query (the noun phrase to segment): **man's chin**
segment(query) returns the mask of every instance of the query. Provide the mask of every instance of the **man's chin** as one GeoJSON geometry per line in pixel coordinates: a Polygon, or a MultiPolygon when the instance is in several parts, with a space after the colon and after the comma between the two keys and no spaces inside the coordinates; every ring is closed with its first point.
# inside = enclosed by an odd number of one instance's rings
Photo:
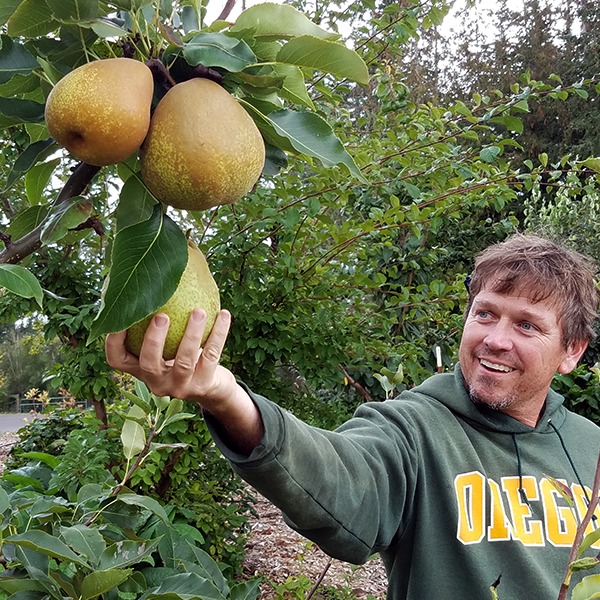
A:
{"type": "Polygon", "coordinates": [[[473,387],[469,388],[469,396],[474,403],[480,405],[484,405],[491,409],[499,411],[504,411],[514,404],[515,398],[511,395],[504,395],[502,396],[483,392],[473,387]]]}

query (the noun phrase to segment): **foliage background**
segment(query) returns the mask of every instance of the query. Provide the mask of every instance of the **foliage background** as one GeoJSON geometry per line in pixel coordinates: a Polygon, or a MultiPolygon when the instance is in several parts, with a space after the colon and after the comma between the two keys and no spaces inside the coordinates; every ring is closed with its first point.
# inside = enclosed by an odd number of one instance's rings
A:
{"type": "MultiPolygon", "coordinates": [[[[239,202],[200,213],[166,210],[169,220],[192,237],[204,251],[221,291],[222,305],[233,313],[233,327],[222,362],[257,392],[269,396],[315,425],[334,428],[364,400],[382,400],[442,369],[451,369],[456,359],[465,299],[464,279],[477,251],[517,230],[543,231],[600,260],[598,237],[598,122],[600,8],[594,2],[523,0],[520,10],[501,0],[490,10],[478,2],[464,2],[449,33],[445,18],[454,3],[442,0],[363,1],[291,4],[327,30],[343,32],[344,42],[365,60],[370,78],[364,84],[309,68],[302,69],[310,107],[331,128],[361,172],[361,177],[341,163],[325,165],[309,153],[277,152],[257,187],[239,202]],[[443,365],[435,363],[439,345],[443,365]]],[[[79,2],[14,0],[0,7],[0,142],[5,160],[0,166],[0,274],[17,262],[36,278],[44,292],[27,298],[0,286],[0,399],[32,389],[64,390],[77,401],[90,400],[100,421],[68,410],[42,432],[33,428],[24,434],[22,453],[36,449],[59,458],[59,505],[82,492],[67,467],[92,478],[89,484],[113,486],[127,471],[118,438],[120,431],[144,426],[147,435],[157,423],[132,415],[131,382],[110,371],[105,362],[101,337],[90,341],[119,223],[128,217],[126,204],[133,196],[136,160],[90,173],[91,181],[75,192],[73,206],[86,214],[74,224],[46,229],[21,255],[12,250],[57,218],[51,206],[86,168],[52,145],[39,110],[54,80],[90,56],[123,52],[123,46],[95,30],[83,15],[65,14],[79,2]],[[11,73],[12,38],[36,56],[36,73],[11,73]],[[18,29],[11,17],[17,11],[49,11],[36,30],[18,29]],[[15,111],[15,101],[36,102],[36,113],[27,117],[22,107],[15,111]]],[[[247,497],[214,449],[200,416],[171,423],[161,433],[160,444],[189,444],[172,452],[154,452],[127,480],[137,494],[168,504],[173,525],[193,527],[195,540],[230,573],[239,567],[245,519],[233,502],[247,497]]],[[[573,409],[600,423],[597,348],[591,347],[576,372],[556,379],[555,384],[573,409]]],[[[176,16],[174,25],[203,27],[202,3],[122,0],[121,9],[132,9],[160,40],[164,33],[153,20],[156,10],[176,16]]],[[[15,454],[14,469],[48,472],[15,454]]],[[[12,477],[19,497],[22,471],[12,477]]],[[[51,496],[57,491],[47,487],[38,493],[51,496]]],[[[109,4],[86,2],[88,9],[109,4]]]]}

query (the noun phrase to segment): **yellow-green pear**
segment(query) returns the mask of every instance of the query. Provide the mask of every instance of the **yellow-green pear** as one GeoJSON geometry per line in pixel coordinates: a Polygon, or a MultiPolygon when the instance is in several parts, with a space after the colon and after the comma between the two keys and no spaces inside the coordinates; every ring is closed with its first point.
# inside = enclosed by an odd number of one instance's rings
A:
{"type": "Polygon", "coordinates": [[[207,317],[206,325],[201,345],[206,341],[212,329],[220,308],[220,299],[219,290],[203,254],[193,242],[188,241],[188,262],[175,292],[163,306],[159,308],[156,312],[130,327],[127,331],[125,345],[128,351],[139,356],[145,332],[153,316],[157,313],[164,313],[169,316],[170,324],[163,352],[163,359],[168,360],[174,358],[186,328],[190,316],[194,308],[202,308],[206,311],[207,317]]]}
{"type": "Polygon", "coordinates": [[[174,85],[159,102],[153,114],[148,134],[140,150],[142,180],[159,200],[178,209],[203,210],[219,205],[233,203],[250,191],[260,176],[265,162],[265,146],[261,135],[253,120],[236,99],[217,83],[205,78],[196,78],[174,85]]]}
{"type": "Polygon", "coordinates": [[[54,87],[48,96],[45,108],[45,119],[49,132],[56,141],[77,159],[96,166],[103,166],[123,161],[137,151],[148,132],[154,85],[152,73],[145,64],[137,60],[126,58],[100,59],[83,65],[66,74],[54,87]]]}

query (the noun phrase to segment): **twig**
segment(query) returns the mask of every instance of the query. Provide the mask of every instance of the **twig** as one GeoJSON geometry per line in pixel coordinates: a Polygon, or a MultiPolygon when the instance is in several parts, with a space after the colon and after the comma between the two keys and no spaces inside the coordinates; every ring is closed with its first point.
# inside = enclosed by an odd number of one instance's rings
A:
{"type": "Polygon", "coordinates": [[[329,557],[329,559],[319,576],[315,583],[311,589],[306,596],[306,600],[310,600],[316,592],[323,580],[332,563],[333,558],[329,557]]]}
{"type": "MultiPolygon", "coordinates": [[[[15,264],[32,254],[41,246],[41,233],[45,224],[46,223],[42,223],[33,230],[18,240],[12,242],[4,251],[0,252],[0,264],[15,264]]],[[[55,200],[52,206],[57,206],[82,193],[86,188],[100,169],[100,167],[87,164],[82,162],[77,165],[55,200]]]]}
{"type": "Polygon", "coordinates": [[[361,384],[357,382],[350,376],[345,368],[340,364],[340,368],[344,374],[344,375],[348,381],[349,385],[355,388],[362,398],[364,402],[368,402],[372,401],[372,397],[370,395],[361,384]]]}
{"type": "Polygon", "coordinates": [[[585,531],[593,516],[599,501],[600,479],[600,456],[599,454],[596,470],[593,486],[592,495],[585,515],[577,529],[574,541],[571,549],[565,574],[560,590],[559,595],[557,600],[565,600],[569,586],[571,577],[571,564],[576,558],[578,550],[584,537],[585,531]]]}

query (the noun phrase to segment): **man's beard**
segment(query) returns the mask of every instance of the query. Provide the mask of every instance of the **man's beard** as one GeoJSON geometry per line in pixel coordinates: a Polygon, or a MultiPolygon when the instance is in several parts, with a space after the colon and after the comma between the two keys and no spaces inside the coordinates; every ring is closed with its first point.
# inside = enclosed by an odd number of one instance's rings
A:
{"type": "Polygon", "coordinates": [[[514,393],[509,393],[506,395],[498,398],[486,399],[477,394],[477,392],[474,388],[474,386],[469,386],[468,391],[469,397],[473,403],[486,406],[493,410],[504,411],[515,403],[517,399],[514,393]]]}

